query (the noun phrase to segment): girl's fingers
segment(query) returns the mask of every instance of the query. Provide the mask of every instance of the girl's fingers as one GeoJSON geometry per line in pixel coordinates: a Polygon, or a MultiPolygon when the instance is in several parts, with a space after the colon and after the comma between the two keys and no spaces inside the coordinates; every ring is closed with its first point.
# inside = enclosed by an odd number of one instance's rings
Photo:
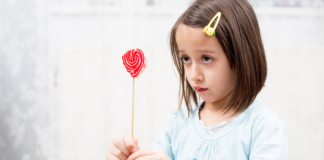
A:
{"type": "Polygon", "coordinates": [[[113,145],[112,144],[109,148],[109,153],[110,153],[114,156],[120,160],[127,160],[127,156],[125,155],[124,154],[122,151],[115,146],[113,145]]]}
{"type": "Polygon", "coordinates": [[[132,137],[128,135],[124,135],[126,136],[123,136],[123,139],[126,146],[131,153],[133,153],[137,151],[137,148],[135,143],[132,137]]]}
{"type": "Polygon", "coordinates": [[[134,153],[130,156],[129,156],[127,160],[134,160],[138,158],[144,156],[153,155],[158,151],[154,150],[140,150],[134,153]]]}
{"type": "Polygon", "coordinates": [[[133,138],[135,139],[133,139],[136,145],[137,144],[138,144],[139,139],[135,137],[133,138]]]}
{"type": "Polygon", "coordinates": [[[118,158],[114,156],[110,153],[108,153],[106,157],[106,160],[120,160],[118,158]]]}
{"type": "Polygon", "coordinates": [[[126,145],[123,138],[117,138],[113,140],[113,145],[121,151],[122,151],[124,155],[128,157],[131,153],[130,152],[126,146],[126,145]]]}
{"type": "Polygon", "coordinates": [[[138,138],[134,137],[134,141],[137,147],[137,150],[140,150],[141,149],[138,144],[139,140],[138,138]]]}
{"type": "Polygon", "coordinates": [[[153,160],[157,159],[155,155],[148,155],[150,156],[145,156],[137,158],[136,160],[153,160]]]}

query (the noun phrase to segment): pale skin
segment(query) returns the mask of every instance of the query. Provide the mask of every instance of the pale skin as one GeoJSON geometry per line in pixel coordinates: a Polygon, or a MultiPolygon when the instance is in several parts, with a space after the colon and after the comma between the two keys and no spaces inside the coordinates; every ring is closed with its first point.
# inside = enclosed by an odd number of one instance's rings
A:
{"type": "MultiPolygon", "coordinates": [[[[202,32],[203,28],[195,28],[181,24],[178,27],[176,35],[176,40],[179,51],[179,55],[183,61],[185,70],[185,74],[192,88],[193,87],[198,86],[201,88],[207,88],[207,90],[203,92],[197,92],[200,97],[205,101],[205,106],[199,113],[200,118],[205,124],[207,126],[213,125],[223,121],[228,121],[239,115],[241,113],[232,114],[236,111],[231,110],[225,114],[224,113],[223,109],[230,99],[231,94],[233,90],[235,81],[235,76],[234,72],[231,68],[226,56],[219,42],[215,36],[208,36],[202,32]]],[[[108,151],[107,160],[165,160],[171,160],[164,151],[158,150],[139,149],[138,145],[138,138],[133,139],[129,136],[123,136],[114,140],[108,151]]]]}
{"type": "Polygon", "coordinates": [[[197,92],[200,97],[205,101],[205,105],[199,114],[201,120],[208,126],[224,121],[228,121],[235,117],[240,113],[233,115],[235,111],[231,110],[224,115],[223,109],[229,101],[235,84],[235,75],[234,70],[232,70],[225,54],[219,42],[215,36],[208,36],[202,32],[202,28],[195,28],[180,24],[176,37],[179,50],[179,56],[183,59],[185,74],[189,82],[192,87],[196,86],[209,89],[203,92],[197,92]]]}

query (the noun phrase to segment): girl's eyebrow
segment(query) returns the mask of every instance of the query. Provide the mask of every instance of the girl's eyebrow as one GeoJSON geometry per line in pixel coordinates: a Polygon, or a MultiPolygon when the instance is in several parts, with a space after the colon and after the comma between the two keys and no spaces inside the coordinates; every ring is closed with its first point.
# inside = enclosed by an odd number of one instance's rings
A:
{"type": "Polygon", "coordinates": [[[198,50],[199,53],[218,53],[216,51],[212,50],[198,50]]]}
{"type": "MultiPolygon", "coordinates": [[[[218,53],[216,51],[212,50],[198,50],[198,53],[218,53]]],[[[183,52],[184,53],[186,52],[182,50],[178,50],[180,54],[181,53],[183,52]]]]}

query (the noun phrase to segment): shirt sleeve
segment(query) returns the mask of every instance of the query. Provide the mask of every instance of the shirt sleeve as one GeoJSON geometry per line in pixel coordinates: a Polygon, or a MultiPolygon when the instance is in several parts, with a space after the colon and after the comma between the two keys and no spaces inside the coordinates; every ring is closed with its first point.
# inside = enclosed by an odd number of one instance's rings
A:
{"type": "Polygon", "coordinates": [[[172,160],[174,160],[174,156],[172,152],[171,141],[172,134],[173,130],[174,123],[175,121],[175,117],[177,113],[177,111],[171,111],[167,116],[167,118],[159,132],[158,137],[153,146],[153,149],[159,150],[163,150],[170,158],[172,160]]]}
{"type": "Polygon", "coordinates": [[[287,160],[288,150],[288,143],[286,130],[283,121],[280,117],[279,115],[271,115],[262,120],[261,123],[252,130],[252,138],[250,150],[250,154],[249,159],[252,160],[287,160]]]}

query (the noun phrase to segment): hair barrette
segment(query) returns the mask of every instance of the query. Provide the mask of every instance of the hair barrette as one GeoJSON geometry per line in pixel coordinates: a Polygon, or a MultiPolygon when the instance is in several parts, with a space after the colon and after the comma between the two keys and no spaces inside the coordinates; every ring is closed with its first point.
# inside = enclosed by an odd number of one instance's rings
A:
{"type": "Polygon", "coordinates": [[[215,32],[218,24],[221,17],[221,12],[218,12],[209,23],[207,27],[206,25],[205,28],[204,27],[203,32],[207,34],[208,36],[212,36],[215,35],[215,32]],[[213,28],[210,27],[210,26],[212,23],[218,16],[218,19],[217,19],[215,24],[213,28]]]}

